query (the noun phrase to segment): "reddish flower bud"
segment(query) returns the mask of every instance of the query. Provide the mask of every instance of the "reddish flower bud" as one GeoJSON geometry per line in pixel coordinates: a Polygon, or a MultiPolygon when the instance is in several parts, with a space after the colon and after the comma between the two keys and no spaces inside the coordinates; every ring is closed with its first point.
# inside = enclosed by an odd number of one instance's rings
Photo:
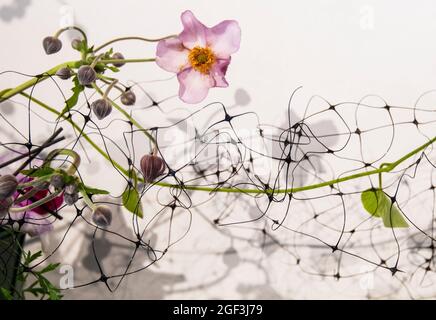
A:
{"type": "Polygon", "coordinates": [[[82,40],[76,38],[71,41],[71,45],[73,49],[78,50],[80,51],[82,46],[82,40]]]}
{"type": "Polygon", "coordinates": [[[103,119],[110,114],[112,110],[112,106],[110,102],[106,99],[102,98],[95,101],[91,104],[91,107],[94,113],[99,120],[103,119]]]}
{"type": "Polygon", "coordinates": [[[121,95],[121,101],[123,105],[129,106],[134,105],[136,101],[136,97],[134,93],[130,90],[129,90],[125,92],[121,95]]]}
{"type": "Polygon", "coordinates": [[[62,46],[62,42],[57,38],[50,36],[49,36],[43,39],[43,47],[47,55],[50,55],[56,53],[61,50],[62,46]]]}
{"type": "Polygon", "coordinates": [[[64,186],[65,185],[64,178],[61,174],[55,174],[51,177],[50,182],[50,183],[54,188],[58,189],[62,189],[64,186]]]}
{"type": "Polygon", "coordinates": [[[96,80],[97,76],[95,71],[91,66],[87,65],[82,65],[78,70],[77,76],[80,83],[80,84],[85,85],[89,85],[93,83],[96,80]]]}
{"type": "Polygon", "coordinates": [[[99,205],[94,209],[92,217],[93,222],[98,226],[104,228],[108,227],[111,223],[112,219],[112,213],[109,207],[105,205],[99,205]]]}
{"type": "Polygon", "coordinates": [[[80,196],[76,193],[72,194],[66,193],[64,193],[64,200],[66,204],[70,206],[74,204],[78,201],[79,197],[80,196]]]}
{"type": "Polygon", "coordinates": [[[70,69],[66,67],[62,68],[60,68],[56,73],[56,74],[60,79],[65,80],[69,79],[72,75],[72,73],[70,69]]]}
{"type": "MultiPolygon", "coordinates": [[[[121,53],[117,52],[112,55],[111,59],[123,60],[125,59],[123,55],[121,53]]],[[[116,67],[121,67],[126,64],[123,62],[117,62],[115,63],[111,63],[116,67]]]]}
{"type": "Polygon", "coordinates": [[[153,182],[155,179],[164,173],[166,165],[163,159],[155,155],[146,155],[141,158],[140,165],[144,178],[145,181],[149,183],[153,182]]]}

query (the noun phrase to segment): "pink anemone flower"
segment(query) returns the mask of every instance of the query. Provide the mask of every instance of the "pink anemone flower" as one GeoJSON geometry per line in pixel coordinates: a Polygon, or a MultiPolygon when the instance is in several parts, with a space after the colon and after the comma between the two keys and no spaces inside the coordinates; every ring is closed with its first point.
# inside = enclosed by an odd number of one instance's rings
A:
{"type": "Polygon", "coordinates": [[[159,41],[157,46],[156,59],[157,64],[162,68],[167,71],[176,73],[180,85],[179,92],[179,96],[181,100],[187,103],[199,103],[206,97],[210,88],[217,87],[227,87],[228,84],[225,78],[226,72],[231,60],[231,54],[235,53],[239,49],[241,36],[241,31],[237,22],[233,20],[226,20],[211,28],[207,27],[197,20],[191,11],[186,11],[181,14],[181,19],[184,29],[177,37],[159,41]]]}

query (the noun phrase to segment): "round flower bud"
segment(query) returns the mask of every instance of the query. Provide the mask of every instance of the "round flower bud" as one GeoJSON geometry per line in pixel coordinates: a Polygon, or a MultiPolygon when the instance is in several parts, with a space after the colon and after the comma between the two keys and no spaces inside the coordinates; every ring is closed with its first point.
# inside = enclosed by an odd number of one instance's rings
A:
{"type": "Polygon", "coordinates": [[[69,195],[77,194],[78,190],[77,184],[75,183],[71,183],[66,186],[64,190],[65,194],[71,194],[69,195]]]}
{"type": "Polygon", "coordinates": [[[60,68],[56,73],[57,76],[63,80],[65,80],[69,79],[72,75],[71,69],[64,67],[65,68],[60,68]]]}
{"type": "Polygon", "coordinates": [[[43,47],[47,55],[50,55],[56,53],[61,50],[62,46],[62,42],[57,38],[55,37],[49,36],[43,39],[43,47]]]}
{"type": "Polygon", "coordinates": [[[64,200],[66,204],[70,206],[74,204],[78,201],[79,198],[78,193],[74,193],[72,194],[68,193],[64,193],[64,200]]]}
{"type": "MultiPolygon", "coordinates": [[[[123,60],[125,59],[123,55],[121,53],[117,52],[112,55],[111,59],[116,59],[123,60]]],[[[123,62],[117,62],[115,63],[111,63],[116,67],[121,67],[126,64],[123,62]]]]}
{"type": "Polygon", "coordinates": [[[78,70],[77,76],[80,83],[80,84],[85,85],[89,85],[93,83],[96,80],[97,76],[95,71],[91,66],[87,65],[82,65],[78,70]]]}
{"type": "Polygon", "coordinates": [[[0,176],[0,200],[3,200],[13,195],[17,188],[18,184],[18,182],[16,178],[12,175],[3,175],[5,176],[0,176]]]}
{"type": "Polygon", "coordinates": [[[81,48],[82,40],[76,38],[72,40],[71,43],[72,48],[76,50],[80,50],[81,48]]]}
{"type": "Polygon", "coordinates": [[[129,106],[134,105],[136,101],[136,97],[133,91],[129,90],[125,92],[121,95],[121,101],[123,105],[129,106]]]}
{"type": "Polygon", "coordinates": [[[8,212],[9,208],[12,206],[13,202],[14,201],[12,197],[10,197],[0,201],[0,219],[4,217],[5,217],[8,212]]]}
{"type": "Polygon", "coordinates": [[[94,209],[92,217],[93,222],[98,226],[103,228],[107,227],[111,224],[112,218],[112,213],[109,207],[105,205],[99,205],[94,209]]]}
{"type": "Polygon", "coordinates": [[[63,188],[65,184],[63,176],[60,174],[55,174],[51,176],[50,183],[53,187],[57,189],[61,189],[63,188]]]}
{"type": "Polygon", "coordinates": [[[149,183],[153,182],[156,178],[163,174],[165,170],[165,163],[162,158],[159,157],[155,155],[146,155],[141,158],[140,165],[142,173],[144,177],[144,180],[149,183]]]}
{"type": "Polygon", "coordinates": [[[102,99],[95,100],[91,105],[91,107],[94,113],[99,120],[103,119],[110,114],[112,110],[112,106],[110,102],[106,99],[102,98],[102,99]]]}

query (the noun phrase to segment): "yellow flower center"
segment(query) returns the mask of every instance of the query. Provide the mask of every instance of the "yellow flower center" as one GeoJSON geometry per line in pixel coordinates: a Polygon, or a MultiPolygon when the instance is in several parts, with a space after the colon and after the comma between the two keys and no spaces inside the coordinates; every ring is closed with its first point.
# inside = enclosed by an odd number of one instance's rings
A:
{"type": "Polygon", "coordinates": [[[195,70],[203,74],[208,74],[211,68],[215,62],[216,58],[213,52],[210,48],[206,47],[201,47],[197,46],[192,49],[189,53],[189,54],[188,58],[191,65],[195,70]]]}

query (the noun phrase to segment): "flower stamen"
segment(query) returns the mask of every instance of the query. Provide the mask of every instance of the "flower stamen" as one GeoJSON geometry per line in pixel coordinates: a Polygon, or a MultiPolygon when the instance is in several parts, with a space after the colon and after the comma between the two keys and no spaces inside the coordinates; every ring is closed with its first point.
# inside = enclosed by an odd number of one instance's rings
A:
{"type": "Polygon", "coordinates": [[[189,53],[189,61],[192,67],[197,71],[203,74],[209,74],[210,70],[216,61],[216,57],[212,50],[208,47],[201,47],[197,46],[192,49],[189,53]]]}

